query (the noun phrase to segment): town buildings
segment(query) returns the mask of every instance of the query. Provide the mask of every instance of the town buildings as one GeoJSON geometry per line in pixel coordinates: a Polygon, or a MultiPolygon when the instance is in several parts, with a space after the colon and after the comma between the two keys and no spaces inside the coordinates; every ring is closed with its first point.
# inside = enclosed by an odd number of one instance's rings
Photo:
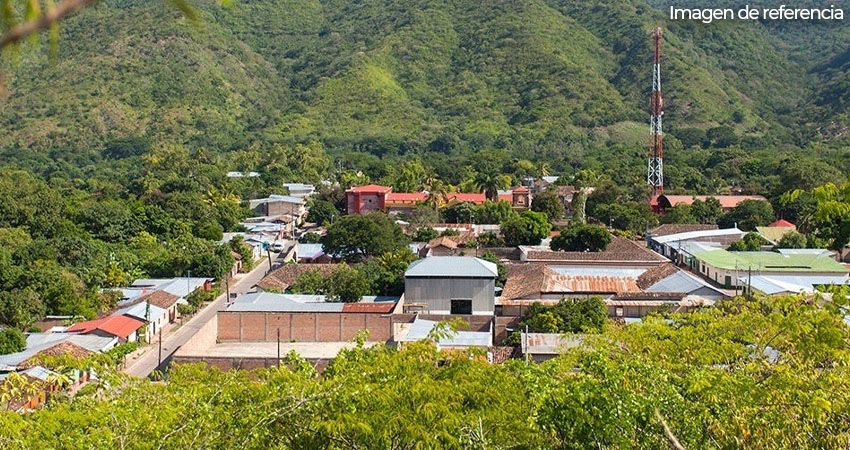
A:
{"type": "MultiPolygon", "coordinates": [[[[347,214],[364,214],[379,211],[385,211],[391,213],[412,209],[427,200],[430,194],[425,192],[401,193],[393,192],[391,187],[371,184],[363,186],[354,187],[346,191],[347,214]]],[[[511,190],[499,191],[497,200],[509,202],[514,209],[526,209],[530,207],[532,199],[531,192],[527,187],[521,186],[511,190]]],[[[484,193],[464,193],[450,192],[443,195],[439,200],[448,204],[469,202],[475,204],[482,204],[488,199],[484,193]]]]}

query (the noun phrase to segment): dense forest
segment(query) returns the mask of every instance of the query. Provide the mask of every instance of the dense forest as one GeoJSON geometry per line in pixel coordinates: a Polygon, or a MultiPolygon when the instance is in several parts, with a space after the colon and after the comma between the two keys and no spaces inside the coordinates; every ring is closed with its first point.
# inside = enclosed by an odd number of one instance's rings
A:
{"type": "MultiPolygon", "coordinates": [[[[717,308],[668,318],[654,317],[642,324],[623,326],[606,323],[602,332],[584,336],[585,346],[541,365],[515,360],[501,366],[488,363],[478,354],[440,352],[427,340],[398,350],[382,346],[344,351],[320,377],[305,361],[289,355],[282,367],[248,372],[211,370],[199,365],[180,366],[171,372],[167,384],[117,378],[104,373],[105,382],[82,391],[72,403],[57,397],[51,407],[28,414],[0,414],[0,445],[5,449],[41,448],[48,442],[52,448],[390,448],[482,448],[551,449],[616,448],[842,448],[848,442],[849,358],[842,297],[821,307],[799,298],[728,301],[717,308]]],[[[87,364],[65,359],[63,365],[87,364]]]]}
{"type": "MultiPolygon", "coordinates": [[[[663,85],[666,99],[667,187],[710,194],[734,186],[776,195],[787,186],[805,188],[840,179],[848,169],[846,80],[850,31],[841,23],[788,24],[668,22],[665,13],[642,0],[569,2],[552,0],[475,2],[459,1],[237,1],[228,7],[199,1],[195,21],[157,3],[134,0],[104,1],[63,23],[57,59],[51,64],[48,51],[25,42],[18,56],[4,63],[8,93],[0,114],[2,160],[49,176],[99,178],[136,164],[148,147],[179,145],[216,154],[269,153],[277,146],[318,143],[344,167],[365,171],[375,180],[387,174],[397,158],[418,158],[450,184],[463,181],[465,164],[481,159],[480,150],[500,153],[497,162],[507,164],[516,158],[548,163],[553,173],[568,175],[588,167],[611,175],[618,183],[639,184],[644,175],[651,54],[649,32],[656,24],[664,27],[663,85]],[[115,145],[128,139],[145,141],[148,145],[114,152],[115,145]]],[[[235,158],[234,169],[258,167],[252,158],[235,158]]]]}

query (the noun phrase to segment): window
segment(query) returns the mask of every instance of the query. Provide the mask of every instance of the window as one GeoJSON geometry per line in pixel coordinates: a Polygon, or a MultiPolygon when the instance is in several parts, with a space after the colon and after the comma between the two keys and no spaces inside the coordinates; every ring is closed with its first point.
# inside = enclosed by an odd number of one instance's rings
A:
{"type": "Polygon", "coordinates": [[[454,315],[455,314],[459,314],[468,315],[472,314],[472,299],[451,299],[451,308],[450,313],[454,315]]]}

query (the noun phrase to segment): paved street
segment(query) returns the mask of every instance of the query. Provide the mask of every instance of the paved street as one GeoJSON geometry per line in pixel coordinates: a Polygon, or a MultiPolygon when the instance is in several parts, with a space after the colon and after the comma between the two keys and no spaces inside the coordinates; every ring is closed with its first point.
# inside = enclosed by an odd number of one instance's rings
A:
{"type": "MultiPolygon", "coordinates": [[[[227,300],[225,292],[214,301],[206,306],[198,312],[187,322],[178,328],[170,327],[165,328],[162,343],[162,360],[165,361],[184,344],[224,306],[227,300]]],[[[155,336],[153,342],[145,346],[142,354],[135,353],[128,356],[128,360],[123,372],[136,377],[145,377],[158,367],[159,359],[159,336],[155,336]]],[[[231,293],[244,294],[266,274],[269,268],[268,259],[263,258],[257,261],[257,267],[247,274],[239,274],[231,283],[230,289],[231,293]]]]}

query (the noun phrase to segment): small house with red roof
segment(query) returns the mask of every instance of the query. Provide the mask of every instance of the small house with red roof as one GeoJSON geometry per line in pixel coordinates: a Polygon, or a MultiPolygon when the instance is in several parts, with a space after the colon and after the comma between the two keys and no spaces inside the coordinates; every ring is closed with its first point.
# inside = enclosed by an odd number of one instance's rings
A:
{"type": "Polygon", "coordinates": [[[65,330],[69,333],[92,334],[105,337],[116,337],[123,342],[135,342],[138,338],[138,330],[144,325],[143,321],[123,315],[114,315],[78,323],[65,330]]]}
{"type": "Polygon", "coordinates": [[[796,229],[796,225],[784,219],[780,219],[768,225],[770,227],[776,227],[787,228],[796,229]]]}

